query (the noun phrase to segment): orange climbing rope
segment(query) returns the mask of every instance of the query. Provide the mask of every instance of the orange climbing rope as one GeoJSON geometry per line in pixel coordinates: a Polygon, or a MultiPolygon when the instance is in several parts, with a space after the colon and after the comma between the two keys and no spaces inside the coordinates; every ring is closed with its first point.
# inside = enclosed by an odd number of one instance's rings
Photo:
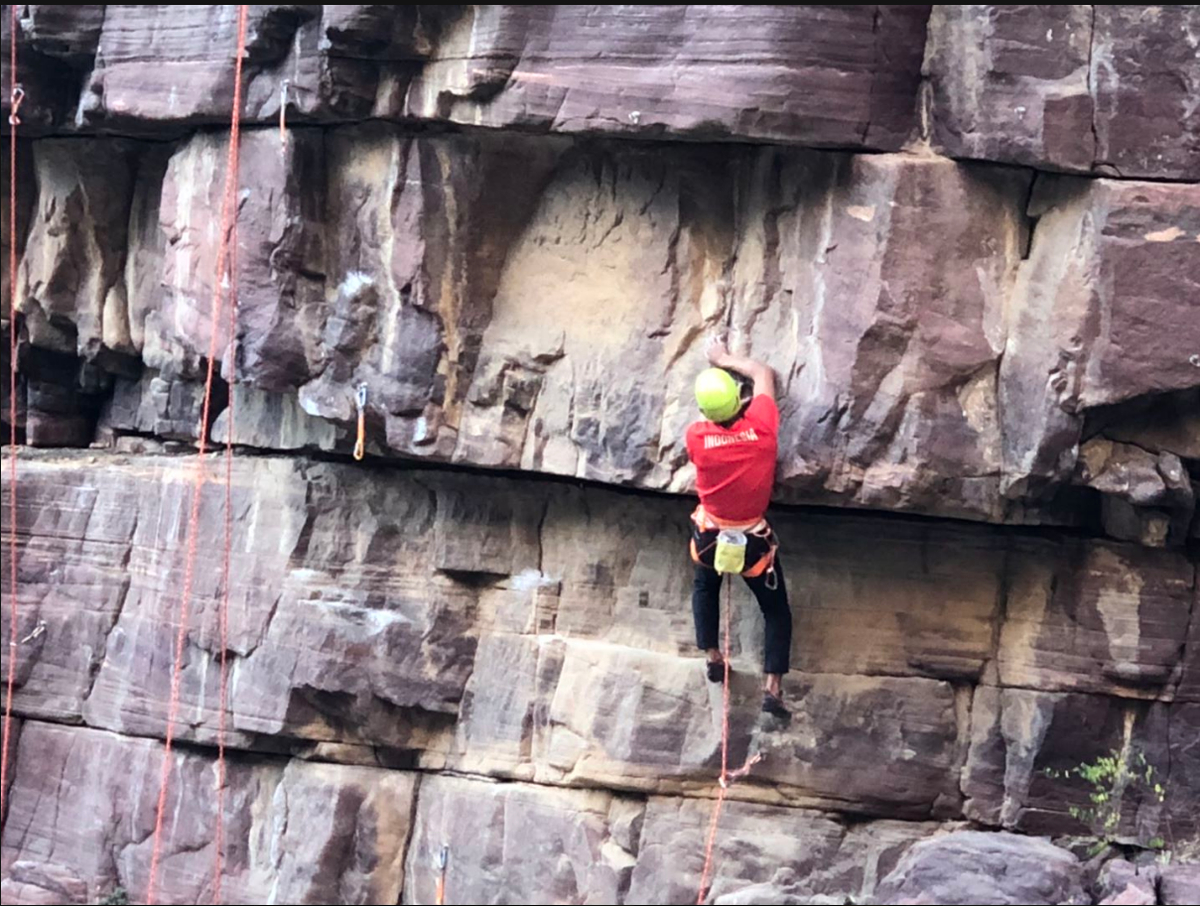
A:
{"type": "Polygon", "coordinates": [[[724,626],[723,653],[724,670],[722,696],[721,771],[719,778],[719,790],[710,821],[705,850],[704,863],[696,903],[703,904],[708,892],[713,864],[716,838],[720,817],[728,791],[728,756],[730,708],[731,611],[732,607],[732,580],[726,575],[726,599],[723,617],[724,626]]]}
{"type": "MultiPolygon", "coordinates": [[[[181,597],[161,772],[146,900],[148,904],[156,904],[158,873],[161,860],[164,822],[169,784],[172,748],[178,715],[184,651],[188,633],[189,613],[198,541],[200,502],[203,487],[215,361],[217,355],[223,297],[223,283],[229,258],[230,239],[234,232],[237,169],[242,91],[242,64],[245,51],[248,7],[239,4],[233,104],[224,196],[222,201],[221,228],[214,273],[210,334],[204,397],[193,476],[193,485],[189,518],[183,587],[181,597]]],[[[223,789],[224,757],[224,700],[219,721],[218,790],[223,789]]],[[[230,556],[231,538],[231,521],[226,511],[226,562],[230,556]]],[[[218,839],[215,870],[221,871],[221,851],[223,840],[218,839]]],[[[225,693],[225,652],[222,648],[222,698],[225,693]]],[[[223,836],[221,811],[217,814],[218,838],[223,836]]],[[[226,464],[227,478],[231,472],[229,461],[231,451],[227,442],[226,464]]],[[[218,811],[223,804],[223,793],[218,792],[218,811]]],[[[213,891],[219,900],[220,893],[218,883],[213,891]]],[[[233,425],[229,424],[229,436],[231,440],[233,425]]],[[[226,498],[227,504],[231,495],[227,488],[226,498]]],[[[224,627],[225,617],[223,613],[220,619],[224,627]]]]}
{"type": "Polygon", "coordinates": [[[728,758],[730,727],[730,693],[732,614],[732,575],[727,573],[725,582],[726,596],[723,618],[724,627],[723,650],[724,675],[723,680],[722,703],[721,771],[718,779],[719,789],[710,820],[706,843],[703,867],[696,902],[697,906],[702,906],[708,894],[712,876],[717,835],[721,814],[732,782],[746,775],[762,758],[761,754],[749,757],[741,768],[730,772],[728,758]]]}
{"type": "Polygon", "coordinates": [[[248,13],[248,6],[242,4],[239,8],[239,35],[238,54],[235,63],[235,93],[230,132],[230,145],[223,211],[223,218],[229,216],[229,310],[227,360],[229,364],[225,457],[224,544],[222,570],[222,595],[218,614],[220,645],[220,667],[218,721],[218,748],[216,789],[217,799],[214,844],[214,862],[213,903],[222,903],[226,761],[226,739],[228,699],[229,602],[231,571],[233,524],[233,447],[235,435],[235,388],[238,354],[238,235],[236,211],[240,169],[240,125],[242,68],[248,13]]]}
{"type": "Polygon", "coordinates": [[[10,621],[9,653],[0,759],[0,814],[7,816],[5,811],[18,646],[18,616],[17,470],[18,466],[17,443],[18,392],[17,367],[18,340],[17,321],[17,243],[16,218],[17,196],[17,132],[20,122],[18,111],[25,94],[17,81],[17,32],[19,24],[16,5],[10,5],[10,77],[13,83],[10,89],[10,178],[8,234],[9,238],[10,344],[10,439],[9,510],[9,587],[10,621]]]}
{"type": "MultiPolygon", "coordinates": [[[[231,255],[230,278],[230,379],[227,409],[227,432],[225,450],[225,479],[224,522],[225,540],[222,564],[221,600],[218,615],[220,646],[219,662],[220,666],[217,745],[218,751],[216,784],[217,800],[214,845],[214,863],[213,903],[221,903],[223,870],[224,830],[226,722],[228,696],[228,666],[227,655],[229,644],[228,619],[233,527],[232,497],[233,442],[235,426],[235,406],[233,380],[236,367],[236,328],[237,318],[236,273],[235,252],[231,255]]],[[[231,243],[236,247],[236,226],[231,243]]]]}

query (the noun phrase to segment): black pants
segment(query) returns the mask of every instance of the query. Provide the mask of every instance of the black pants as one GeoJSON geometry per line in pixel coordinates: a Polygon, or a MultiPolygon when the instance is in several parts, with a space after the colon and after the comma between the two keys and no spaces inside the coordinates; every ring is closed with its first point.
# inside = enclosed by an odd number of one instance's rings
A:
{"type": "MultiPolygon", "coordinates": [[[[786,674],[789,669],[792,629],[792,620],[782,565],[777,553],[774,566],[774,579],[768,573],[758,577],[744,579],[757,601],[765,620],[763,672],[767,674],[786,674]]],[[[723,576],[707,566],[697,565],[695,569],[692,602],[698,648],[703,650],[720,649],[720,596],[723,576]]]]}

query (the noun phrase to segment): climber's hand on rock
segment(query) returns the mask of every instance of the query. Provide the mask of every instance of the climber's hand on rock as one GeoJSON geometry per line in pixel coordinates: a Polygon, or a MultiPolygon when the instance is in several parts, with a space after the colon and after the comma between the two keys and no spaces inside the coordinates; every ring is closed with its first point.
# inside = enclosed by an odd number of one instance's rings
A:
{"type": "Polygon", "coordinates": [[[706,351],[709,362],[714,366],[728,370],[749,378],[753,384],[753,392],[754,396],[765,395],[775,398],[775,379],[773,370],[764,363],[748,357],[731,353],[727,347],[725,337],[718,335],[709,339],[706,351]]]}
{"type": "Polygon", "coordinates": [[[729,351],[726,344],[724,337],[719,334],[710,338],[707,343],[706,352],[709,363],[717,367],[725,367],[730,357],[729,351]]]}

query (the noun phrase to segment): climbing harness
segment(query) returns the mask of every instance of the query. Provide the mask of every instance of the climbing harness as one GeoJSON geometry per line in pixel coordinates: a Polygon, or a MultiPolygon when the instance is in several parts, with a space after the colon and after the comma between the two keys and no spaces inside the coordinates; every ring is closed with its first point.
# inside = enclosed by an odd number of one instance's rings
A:
{"type": "Polygon", "coordinates": [[[14,82],[10,94],[10,179],[8,232],[9,236],[10,348],[10,387],[9,416],[10,423],[9,526],[8,536],[9,552],[9,576],[10,632],[3,729],[0,739],[0,814],[7,815],[6,805],[14,694],[19,643],[17,508],[17,420],[18,416],[17,395],[18,390],[17,269],[16,209],[17,205],[17,134],[20,123],[18,112],[26,93],[17,82],[17,33],[19,26],[16,4],[10,6],[10,76],[14,82]]]}
{"type": "Polygon", "coordinates": [[[705,849],[704,860],[696,902],[698,906],[705,902],[711,882],[717,833],[720,819],[729,789],[733,782],[747,775],[763,757],[760,753],[749,757],[741,767],[731,771],[729,766],[731,641],[732,631],[732,575],[739,575],[751,578],[767,574],[768,587],[775,588],[778,582],[774,564],[778,545],[765,519],[738,525],[720,522],[707,513],[701,505],[691,514],[695,529],[691,543],[691,554],[696,563],[722,574],[725,591],[725,605],[723,609],[723,666],[722,699],[721,768],[718,780],[719,789],[710,820],[705,849]],[[766,545],[766,551],[747,569],[747,560],[751,537],[766,545]],[[712,564],[705,562],[710,551],[712,555],[712,564]],[[706,545],[698,549],[697,538],[706,545]]]}
{"type": "Polygon", "coordinates": [[[768,522],[764,519],[741,523],[731,523],[714,518],[701,505],[696,508],[691,517],[694,529],[690,543],[691,558],[696,564],[723,573],[737,573],[746,578],[756,578],[765,574],[767,587],[772,590],[778,587],[778,576],[775,566],[778,543],[768,522]],[[747,558],[751,557],[751,546],[761,551],[747,566],[747,558]],[[742,558],[739,566],[738,555],[742,558]]]}
{"type": "Polygon", "coordinates": [[[354,459],[359,462],[363,459],[365,450],[365,415],[368,390],[366,382],[359,384],[356,390],[355,401],[357,412],[357,435],[353,453],[354,459]]]}
{"type": "MultiPolygon", "coordinates": [[[[231,239],[235,236],[240,120],[248,11],[247,5],[239,5],[233,103],[224,194],[222,202],[220,239],[216,258],[205,388],[190,506],[184,576],[180,603],[165,737],[146,899],[151,906],[156,903],[158,874],[162,855],[163,834],[172,759],[172,748],[179,711],[183,660],[188,633],[189,613],[198,543],[200,502],[205,479],[205,457],[210,420],[215,361],[217,357],[225,278],[228,274],[232,310],[236,280],[236,249],[230,250],[231,239]]],[[[225,643],[222,647],[221,713],[219,717],[214,902],[220,902],[223,849],[224,755],[224,710],[227,687],[225,643]]],[[[227,437],[226,464],[225,575],[220,621],[223,634],[227,631],[228,591],[228,562],[231,552],[232,521],[229,510],[233,426],[231,409],[227,437]]],[[[230,342],[237,333],[231,326],[230,342]]]]}

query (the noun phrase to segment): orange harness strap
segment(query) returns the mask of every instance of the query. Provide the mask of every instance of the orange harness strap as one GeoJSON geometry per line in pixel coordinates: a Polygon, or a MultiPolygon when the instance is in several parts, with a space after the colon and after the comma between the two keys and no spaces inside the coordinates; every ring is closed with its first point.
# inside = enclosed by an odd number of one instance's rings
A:
{"type": "MultiPolygon", "coordinates": [[[[730,523],[712,516],[700,505],[694,510],[691,517],[694,524],[700,532],[719,530],[727,530],[742,531],[748,534],[763,538],[768,537],[772,532],[766,520],[761,518],[752,522],[730,523]]],[[[772,542],[767,552],[750,567],[740,574],[745,578],[757,578],[773,568],[778,548],[777,542],[772,542]]],[[[693,561],[696,565],[707,566],[702,561],[702,556],[715,546],[715,542],[701,551],[697,549],[694,535],[689,544],[690,553],[693,561]]]]}

